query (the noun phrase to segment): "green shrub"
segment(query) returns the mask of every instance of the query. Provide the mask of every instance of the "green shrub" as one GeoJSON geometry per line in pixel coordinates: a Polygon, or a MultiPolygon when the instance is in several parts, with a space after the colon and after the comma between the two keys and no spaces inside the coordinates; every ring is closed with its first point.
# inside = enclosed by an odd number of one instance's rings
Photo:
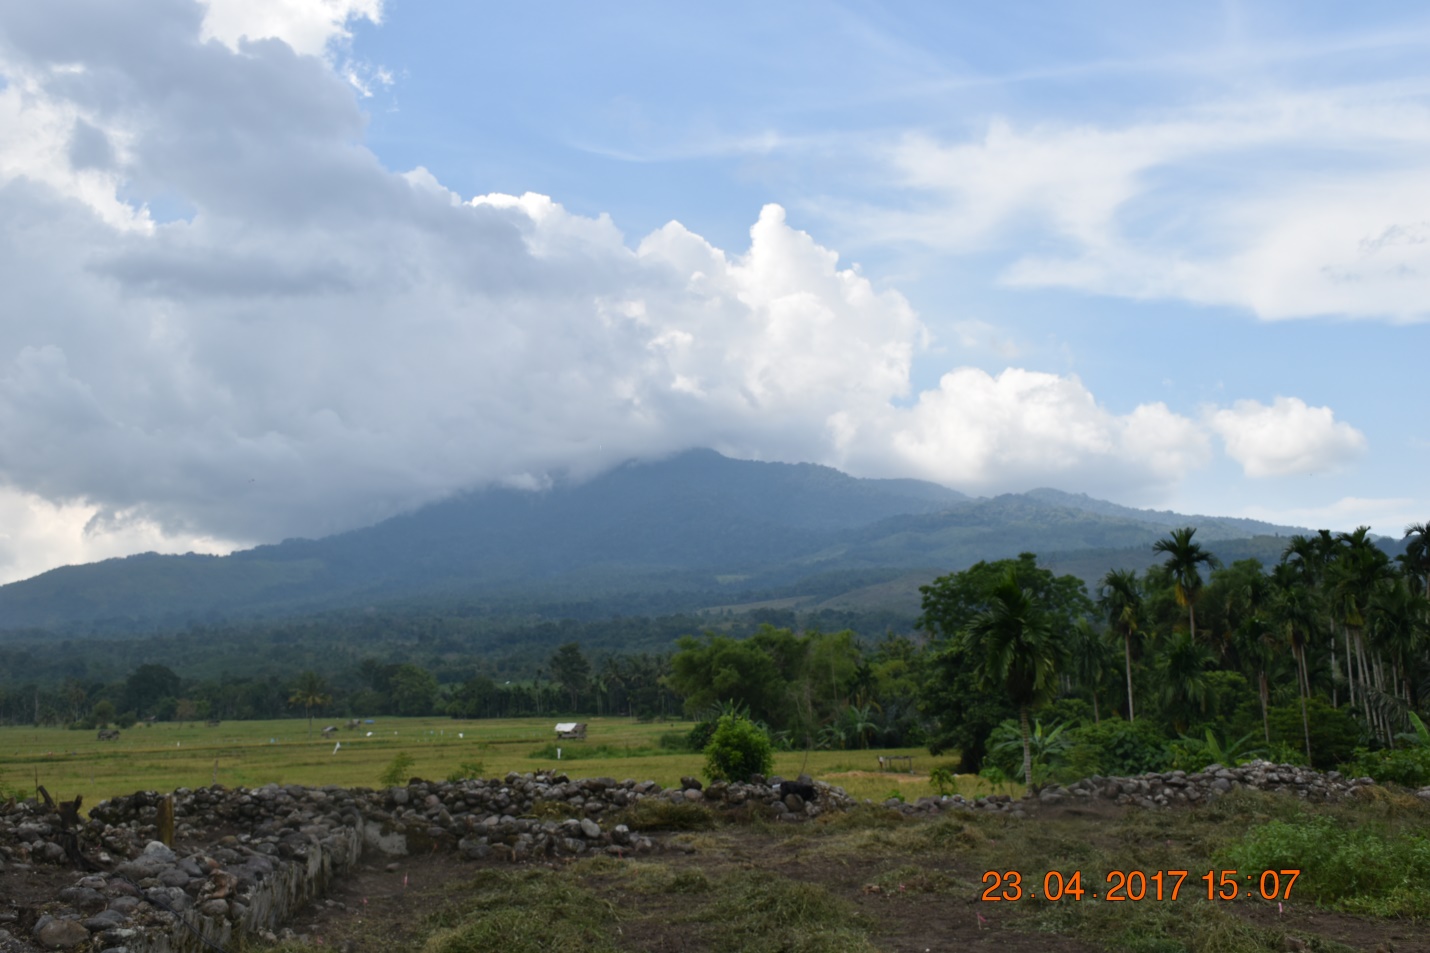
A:
{"type": "Polygon", "coordinates": [[[1352,777],[1368,776],[1380,783],[1392,783],[1415,788],[1430,785],[1430,748],[1413,747],[1400,749],[1372,751],[1362,748],[1356,749],[1354,759],[1339,766],[1342,773],[1352,777]]]}
{"type": "Polygon", "coordinates": [[[959,793],[957,778],[953,769],[947,766],[938,766],[931,770],[929,776],[930,784],[938,795],[945,796],[959,793]]]}
{"type": "Polygon", "coordinates": [[[698,722],[688,731],[686,744],[689,751],[704,751],[710,742],[716,728],[717,722],[713,720],[703,720],[698,722]]]}
{"type": "Polygon", "coordinates": [[[415,761],[414,757],[406,752],[400,752],[392,759],[379,777],[379,783],[384,787],[394,787],[404,785],[410,778],[410,771],[415,761]]]}
{"type": "MultiPolygon", "coordinates": [[[[687,731],[672,731],[661,733],[658,738],[658,746],[661,750],[672,751],[688,751],[701,749],[691,747],[691,733],[687,731]]],[[[708,737],[705,742],[708,744],[708,737]]]]}
{"type": "Polygon", "coordinates": [[[705,773],[710,780],[747,781],[753,774],[769,774],[773,765],[773,755],[770,740],[765,732],[746,718],[736,715],[721,715],[709,742],[704,750],[706,761],[705,773]]]}
{"type": "MultiPolygon", "coordinates": [[[[1046,729],[1040,720],[1035,720],[1030,731],[1029,746],[1032,763],[1034,785],[1041,788],[1063,762],[1063,757],[1070,746],[1064,723],[1046,729]]],[[[1023,778],[1023,752],[1021,728],[1018,721],[1009,719],[992,730],[986,743],[988,754],[985,764],[993,765],[1009,778],[1023,778]]]]}
{"type": "Polygon", "coordinates": [[[1301,873],[1292,890],[1291,899],[1309,900],[1382,915],[1413,914],[1430,909],[1430,904],[1420,888],[1430,877],[1430,842],[1425,835],[1401,832],[1391,835],[1370,827],[1354,828],[1326,815],[1287,821],[1275,820],[1256,828],[1218,857],[1222,867],[1257,873],[1266,870],[1300,869],[1301,873]]]}
{"type": "Polygon", "coordinates": [[[485,773],[486,769],[483,761],[462,761],[455,770],[448,775],[446,780],[453,783],[468,779],[481,778],[485,773]]]}
{"type": "Polygon", "coordinates": [[[1068,746],[1065,756],[1067,766],[1077,765],[1082,778],[1094,774],[1113,776],[1130,776],[1163,769],[1170,761],[1165,737],[1157,725],[1149,718],[1130,723],[1118,717],[1104,719],[1098,724],[1084,724],[1068,732],[1068,746]]]}
{"type": "MultiPolygon", "coordinates": [[[[1310,733],[1312,766],[1320,770],[1328,770],[1352,758],[1356,748],[1364,744],[1361,728],[1345,708],[1333,708],[1324,698],[1313,696],[1306,702],[1310,733]]],[[[1270,709],[1268,715],[1273,743],[1281,741],[1304,752],[1304,733],[1300,701],[1284,706],[1275,706],[1270,709]]]]}
{"type": "Polygon", "coordinates": [[[137,715],[132,711],[127,711],[115,717],[115,726],[121,729],[127,729],[132,727],[138,720],[137,715]]]}

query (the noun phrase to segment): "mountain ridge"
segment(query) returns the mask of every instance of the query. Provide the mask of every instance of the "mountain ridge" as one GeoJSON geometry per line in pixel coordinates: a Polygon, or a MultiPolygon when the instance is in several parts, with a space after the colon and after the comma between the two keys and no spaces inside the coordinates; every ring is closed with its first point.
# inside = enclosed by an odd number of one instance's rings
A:
{"type": "MultiPolygon", "coordinates": [[[[143,554],[53,570],[0,588],[0,630],[110,626],[135,629],[219,615],[262,617],[414,599],[498,599],[522,592],[537,601],[559,591],[566,598],[660,591],[677,604],[686,591],[693,605],[717,591],[733,602],[743,593],[786,588],[811,575],[870,570],[957,570],[978,561],[1033,551],[1043,554],[1088,550],[1119,551],[1149,545],[1172,525],[1188,525],[1167,516],[1049,489],[977,499],[923,480],[864,480],[821,465],[732,460],[709,450],[694,450],[649,463],[628,463],[582,483],[563,481],[538,491],[497,487],[464,493],[366,527],[318,539],[291,539],[221,556],[143,554]]],[[[1203,541],[1298,532],[1302,529],[1213,516],[1198,527],[1203,541]]]]}

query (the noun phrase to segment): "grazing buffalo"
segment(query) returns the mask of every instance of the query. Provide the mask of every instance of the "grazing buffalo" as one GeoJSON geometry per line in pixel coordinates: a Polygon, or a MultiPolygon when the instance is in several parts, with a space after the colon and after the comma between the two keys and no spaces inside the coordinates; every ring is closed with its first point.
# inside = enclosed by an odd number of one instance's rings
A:
{"type": "Polygon", "coordinates": [[[97,739],[101,741],[111,741],[118,740],[121,732],[117,729],[102,729],[98,731],[97,739]]]}

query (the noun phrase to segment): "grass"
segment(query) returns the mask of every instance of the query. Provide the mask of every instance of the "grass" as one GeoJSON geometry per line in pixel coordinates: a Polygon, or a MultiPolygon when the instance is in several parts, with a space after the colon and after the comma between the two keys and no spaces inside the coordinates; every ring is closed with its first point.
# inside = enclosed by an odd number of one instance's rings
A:
{"type": "Polygon", "coordinates": [[[405,910],[422,903],[412,933],[375,938],[350,933],[361,953],[397,948],[452,953],[483,949],[688,949],[694,951],[867,951],[877,949],[959,949],[993,944],[1011,953],[1057,949],[1074,938],[1086,948],[1152,953],[1264,953],[1292,949],[1339,953],[1355,948],[1414,948],[1426,915],[1406,903],[1409,892],[1382,880],[1384,869],[1345,882],[1349,863],[1394,868],[1423,884],[1418,862],[1430,821],[1430,806],[1377,791],[1346,803],[1316,804],[1281,795],[1238,790],[1207,807],[1181,810],[1057,809],[1021,820],[984,812],[921,820],[867,807],[808,824],[720,824],[664,836],[674,850],[624,860],[602,855],[550,866],[490,869],[425,901],[404,892],[397,899],[405,910]],[[1256,896],[1209,902],[1201,876],[1204,871],[1263,865],[1301,867],[1307,878],[1281,907],[1256,896]],[[1109,871],[1189,870],[1178,899],[1113,902],[1091,896],[1106,894],[1109,871]],[[1020,870],[1025,896],[1016,902],[982,902],[988,871],[1020,870]],[[1053,902],[1041,896],[1045,873],[1080,874],[1085,897],[1053,902]],[[1341,884],[1339,895],[1308,889],[1322,864],[1326,881],[1341,884]],[[1317,905],[1358,914],[1352,922],[1317,905]]]}
{"type": "MultiPolygon", "coordinates": [[[[555,760],[552,718],[457,721],[445,718],[380,718],[356,731],[339,730],[333,739],[322,739],[318,731],[326,722],[316,719],[312,738],[305,719],[224,723],[212,728],[199,724],[162,723],[126,729],[116,742],[99,742],[94,731],[19,727],[0,728],[0,790],[32,792],[37,782],[66,798],[82,793],[87,804],[138,790],[162,790],[218,784],[254,787],[272,782],[376,788],[384,770],[400,752],[412,756],[411,775],[443,780],[464,764],[481,761],[489,777],[546,768],[563,769],[576,776],[589,774],[654,781],[670,787],[687,775],[702,776],[704,760],[700,753],[660,750],[659,736],[671,730],[671,723],[640,723],[628,718],[589,718],[587,742],[561,742],[562,760],[555,760]]],[[[855,797],[882,800],[896,783],[912,798],[933,793],[925,776],[881,774],[874,770],[877,752],[817,751],[776,753],[775,773],[791,778],[803,772],[845,787],[855,797]]],[[[891,752],[929,760],[916,748],[891,752]]]]}

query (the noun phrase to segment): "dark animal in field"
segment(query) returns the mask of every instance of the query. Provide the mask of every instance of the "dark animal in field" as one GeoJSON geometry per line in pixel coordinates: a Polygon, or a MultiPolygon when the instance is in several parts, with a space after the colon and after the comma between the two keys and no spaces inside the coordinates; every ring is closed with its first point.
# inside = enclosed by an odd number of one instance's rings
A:
{"type": "Polygon", "coordinates": [[[338,727],[330,725],[321,729],[321,735],[325,738],[329,738],[338,731],[338,727]]]}
{"type": "Polygon", "coordinates": [[[97,740],[104,741],[111,741],[118,740],[121,732],[117,729],[102,729],[98,731],[97,740]]]}
{"type": "Polygon", "coordinates": [[[211,719],[206,722],[206,727],[218,727],[220,724],[220,720],[216,719],[211,719]]]}
{"type": "Polygon", "coordinates": [[[361,719],[351,719],[346,723],[345,727],[350,730],[357,729],[361,723],[361,719]]]}
{"type": "Polygon", "coordinates": [[[782,781],[779,785],[779,792],[782,798],[795,793],[806,802],[815,801],[818,797],[818,790],[812,780],[806,775],[801,775],[799,779],[792,781],[782,781]]]}

